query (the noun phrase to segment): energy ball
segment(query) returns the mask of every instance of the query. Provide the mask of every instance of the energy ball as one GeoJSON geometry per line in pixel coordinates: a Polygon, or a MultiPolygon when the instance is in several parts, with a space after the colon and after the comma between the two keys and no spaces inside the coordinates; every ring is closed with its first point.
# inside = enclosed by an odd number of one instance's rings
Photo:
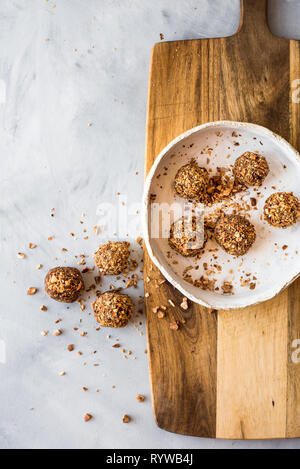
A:
{"type": "Polygon", "coordinates": [[[286,228],[295,224],[300,216],[300,203],[298,198],[294,196],[292,192],[280,192],[272,194],[268,197],[265,203],[264,208],[264,218],[271,226],[281,228],[286,228]]]}
{"type": "Polygon", "coordinates": [[[178,171],[175,177],[174,184],[174,190],[177,195],[183,198],[191,200],[196,200],[204,203],[207,195],[207,190],[209,182],[209,176],[208,172],[205,168],[199,167],[195,161],[191,161],[191,162],[181,167],[178,171]]]}
{"type": "Polygon", "coordinates": [[[197,254],[201,252],[208,238],[207,233],[205,229],[204,224],[201,219],[197,219],[195,215],[192,217],[182,217],[172,224],[170,230],[169,245],[175,250],[182,255],[186,257],[196,256],[197,254]]]}
{"type": "Polygon", "coordinates": [[[84,287],[83,279],[80,272],[77,268],[71,267],[56,267],[51,269],[50,269],[46,276],[44,281],[45,289],[46,293],[53,299],[57,301],[67,303],[71,303],[76,301],[80,295],[84,287]]]}
{"type": "Polygon", "coordinates": [[[133,312],[133,304],[129,295],[115,292],[105,292],[99,296],[97,300],[91,305],[94,311],[94,315],[97,321],[101,326],[106,327],[111,327],[118,328],[125,327],[131,319],[133,312]]]}
{"type": "Polygon", "coordinates": [[[269,172],[269,167],[267,162],[264,156],[254,153],[250,152],[246,152],[236,159],[234,166],[234,173],[237,180],[242,184],[249,186],[260,186],[268,174],[269,172]]]}
{"type": "Polygon", "coordinates": [[[246,254],[256,239],[256,234],[254,226],[249,220],[242,216],[238,215],[223,215],[217,221],[214,232],[215,238],[218,244],[228,253],[235,256],[240,256],[246,254]]]}
{"type": "Polygon", "coordinates": [[[130,243],[126,242],[110,242],[110,241],[105,244],[100,246],[97,250],[94,255],[94,260],[95,264],[98,269],[100,274],[105,275],[117,275],[123,272],[128,266],[128,260],[130,252],[129,249],[130,243]]]}

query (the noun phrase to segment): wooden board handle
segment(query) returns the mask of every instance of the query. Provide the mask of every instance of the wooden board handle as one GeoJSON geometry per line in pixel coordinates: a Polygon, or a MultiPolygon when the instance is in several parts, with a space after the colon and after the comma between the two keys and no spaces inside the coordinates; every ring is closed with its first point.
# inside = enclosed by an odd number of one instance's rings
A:
{"type": "Polygon", "coordinates": [[[240,23],[238,32],[244,34],[253,34],[255,32],[260,35],[267,31],[270,35],[271,33],[268,26],[267,14],[268,6],[268,0],[241,0],[241,4],[240,23]]]}

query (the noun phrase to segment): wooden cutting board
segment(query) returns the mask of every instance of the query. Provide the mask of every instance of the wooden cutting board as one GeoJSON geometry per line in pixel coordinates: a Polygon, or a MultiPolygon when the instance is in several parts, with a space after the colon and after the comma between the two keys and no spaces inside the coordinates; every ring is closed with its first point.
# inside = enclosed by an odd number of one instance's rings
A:
{"type": "MultiPolygon", "coordinates": [[[[167,282],[158,287],[156,280],[162,277],[145,252],[145,281],[146,301],[148,345],[154,415],[159,427],[172,432],[203,437],[241,439],[255,439],[300,437],[300,363],[294,363],[292,353],[297,356],[294,340],[300,339],[300,284],[299,280],[275,298],[260,305],[240,310],[212,311],[192,303],[187,311],[180,309],[182,295],[167,282]],[[158,319],[151,309],[159,305],[169,305],[166,318],[158,319]],[[170,330],[169,323],[175,320],[186,322],[178,331],[170,330]],[[168,303],[169,298],[175,303],[175,308],[168,303]]],[[[300,106],[297,102],[296,79],[300,78],[300,43],[275,37],[269,31],[266,18],[267,0],[245,0],[242,5],[241,22],[238,34],[228,38],[156,43],[152,51],[147,126],[146,173],[150,170],[156,156],[172,139],[188,129],[209,121],[225,120],[246,121],[263,125],[281,135],[300,150],[300,106]]]]}

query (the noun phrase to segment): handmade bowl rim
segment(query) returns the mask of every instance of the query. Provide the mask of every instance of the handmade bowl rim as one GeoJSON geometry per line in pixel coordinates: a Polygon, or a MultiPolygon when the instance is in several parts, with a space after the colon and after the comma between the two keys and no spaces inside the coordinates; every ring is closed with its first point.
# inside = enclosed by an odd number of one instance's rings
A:
{"type": "Polygon", "coordinates": [[[168,145],[163,148],[156,158],[145,180],[143,199],[143,210],[142,217],[144,241],[149,255],[154,264],[171,284],[185,296],[194,302],[208,308],[219,309],[237,309],[259,304],[273,298],[297,279],[300,275],[300,268],[298,273],[291,278],[289,278],[285,284],[274,288],[271,293],[264,296],[260,296],[259,300],[256,300],[254,295],[254,301],[248,301],[243,304],[237,304],[235,303],[223,305],[221,301],[212,302],[208,303],[201,299],[196,297],[188,291],[187,291],[183,283],[184,281],[182,278],[182,283],[178,281],[169,274],[156,256],[152,248],[151,240],[149,234],[149,228],[148,224],[150,203],[149,196],[151,184],[157,169],[161,161],[170,150],[181,141],[201,130],[220,127],[247,129],[257,130],[257,134],[264,134],[277,142],[288,150],[300,164],[300,154],[289,142],[279,135],[265,127],[260,125],[247,122],[242,122],[226,120],[209,122],[199,125],[188,130],[173,139],[168,145]]]}

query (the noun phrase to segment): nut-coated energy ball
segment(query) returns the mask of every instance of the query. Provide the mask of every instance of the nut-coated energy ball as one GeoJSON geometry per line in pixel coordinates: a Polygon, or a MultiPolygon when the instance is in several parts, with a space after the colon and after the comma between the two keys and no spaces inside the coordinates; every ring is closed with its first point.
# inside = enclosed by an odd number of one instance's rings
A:
{"type": "Polygon", "coordinates": [[[175,177],[174,184],[174,188],[175,194],[183,198],[191,200],[195,200],[204,203],[206,199],[207,195],[207,190],[209,183],[209,176],[208,172],[205,168],[199,167],[195,161],[192,161],[179,169],[175,177]]]}
{"type": "Polygon", "coordinates": [[[126,242],[111,242],[109,241],[105,244],[100,246],[97,250],[94,255],[94,260],[95,264],[99,271],[100,275],[118,275],[124,271],[128,266],[128,260],[130,252],[129,249],[130,243],[126,242]]]}
{"type": "Polygon", "coordinates": [[[264,208],[264,218],[271,226],[281,228],[286,228],[295,224],[300,216],[300,203],[298,198],[294,196],[292,192],[279,192],[273,194],[269,196],[265,203],[264,208]]]}
{"type": "Polygon", "coordinates": [[[247,186],[260,186],[268,174],[269,172],[269,167],[267,162],[264,156],[254,153],[250,152],[246,152],[236,159],[234,166],[234,172],[235,176],[239,183],[243,184],[247,186]]]}
{"type": "Polygon", "coordinates": [[[182,255],[186,257],[196,256],[197,254],[201,252],[206,242],[208,237],[204,225],[203,220],[195,218],[197,217],[195,216],[191,217],[182,217],[175,222],[171,225],[169,241],[169,245],[175,250],[182,255]]]}
{"type": "Polygon", "coordinates": [[[104,327],[111,327],[118,328],[125,327],[131,319],[134,310],[133,304],[129,295],[115,292],[105,292],[99,296],[92,306],[94,313],[96,319],[99,324],[104,327]]]}
{"type": "Polygon", "coordinates": [[[55,267],[50,270],[47,274],[44,281],[45,289],[46,293],[53,299],[60,302],[69,303],[75,302],[79,297],[84,287],[83,279],[80,272],[77,268],[71,267],[55,267]]]}
{"type": "Polygon", "coordinates": [[[246,218],[240,215],[223,215],[218,220],[215,227],[214,234],[216,240],[221,247],[228,253],[235,256],[240,256],[246,254],[256,239],[256,233],[253,224],[246,218]]]}

